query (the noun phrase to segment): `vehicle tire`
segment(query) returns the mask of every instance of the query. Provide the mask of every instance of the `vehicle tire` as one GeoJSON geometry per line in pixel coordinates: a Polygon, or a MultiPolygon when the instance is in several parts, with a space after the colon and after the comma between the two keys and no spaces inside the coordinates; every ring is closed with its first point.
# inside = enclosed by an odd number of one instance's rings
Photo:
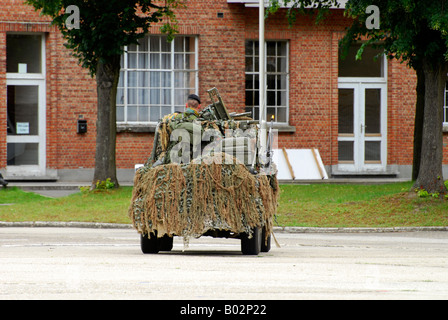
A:
{"type": "Polygon", "coordinates": [[[164,235],[163,237],[158,239],[158,245],[159,251],[171,251],[173,247],[173,237],[167,236],[169,235],[164,235]]]}
{"type": "Polygon", "coordinates": [[[144,254],[155,254],[159,252],[158,240],[157,235],[157,231],[154,232],[156,233],[145,234],[141,234],[141,249],[144,254]]]}
{"type": "Polygon", "coordinates": [[[271,248],[271,236],[270,234],[266,240],[266,229],[264,226],[263,228],[261,240],[261,252],[269,252],[271,248]]]}
{"type": "Polygon", "coordinates": [[[245,255],[257,255],[260,253],[262,242],[262,229],[257,227],[253,229],[253,233],[251,238],[250,239],[248,234],[243,234],[241,240],[241,250],[244,256],[245,255]]]}

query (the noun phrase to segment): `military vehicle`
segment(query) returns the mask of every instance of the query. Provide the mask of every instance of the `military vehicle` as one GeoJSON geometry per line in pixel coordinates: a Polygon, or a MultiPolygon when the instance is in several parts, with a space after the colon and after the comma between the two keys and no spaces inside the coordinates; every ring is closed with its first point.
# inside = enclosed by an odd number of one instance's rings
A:
{"type": "Polygon", "coordinates": [[[141,235],[141,249],[143,253],[156,253],[173,249],[173,236],[184,237],[185,243],[192,237],[197,238],[203,236],[241,239],[241,252],[246,255],[256,255],[270,250],[273,221],[277,209],[278,185],[275,166],[272,162],[272,122],[268,133],[262,136],[258,121],[252,120],[247,113],[229,113],[217,88],[208,91],[212,104],[205,108],[194,121],[171,115],[159,121],[156,131],[152,153],[145,165],[136,171],[133,192],[129,214],[134,226],[141,235]],[[260,136],[268,137],[266,151],[260,150],[260,136]]]}

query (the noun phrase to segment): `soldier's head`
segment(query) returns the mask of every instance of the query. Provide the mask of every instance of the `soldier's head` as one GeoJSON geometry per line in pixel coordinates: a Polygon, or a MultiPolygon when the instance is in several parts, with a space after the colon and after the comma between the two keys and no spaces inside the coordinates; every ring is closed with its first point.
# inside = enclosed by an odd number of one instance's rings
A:
{"type": "Polygon", "coordinates": [[[191,108],[196,110],[199,111],[201,107],[201,103],[200,99],[197,95],[193,94],[192,94],[188,96],[188,98],[186,106],[187,108],[191,108]]]}

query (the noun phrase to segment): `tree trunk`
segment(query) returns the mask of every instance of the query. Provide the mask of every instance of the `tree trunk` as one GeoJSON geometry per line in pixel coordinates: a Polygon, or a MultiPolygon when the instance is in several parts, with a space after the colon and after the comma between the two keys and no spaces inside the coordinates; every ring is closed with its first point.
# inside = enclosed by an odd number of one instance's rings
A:
{"type": "Polygon", "coordinates": [[[417,188],[422,188],[431,193],[446,193],[446,189],[443,182],[442,166],[443,156],[443,114],[442,112],[444,88],[446,83],[447,68],[447,64],[443,62],[436,65],[430,61],[425,60],[423,63],[423,69],[425,81],[425,104],[423,126],[421,158],[419,174],[414,186],[417,188]]]}
{"type": "Polygon", "coordinates": [[[425,97],[425,88],[424,73],[422,68],[417,68],[417,86],[416,91],[417,95],[416,110],[415,120],[414,137],[413,165],[412,172],[412,180],[415,181],[418,177],[420,166],[421,155],[422,141],[423,121],[424,117],[425,97]]]}
{"type": "Polygon", "coordinates": [[[97,82],[97,94],[98,98],[97,107],[97,133],[96,144],[95,167],[94,176],[91,188],[95,188],[97,182],[105,181],[109,178],[115,185],[115,187],[119,187],[116,172],[116,100],[117,88],[120,72],[120,61],[121,57],[117,55],[105,62],[98,62],[96,78],[97,82]]]}

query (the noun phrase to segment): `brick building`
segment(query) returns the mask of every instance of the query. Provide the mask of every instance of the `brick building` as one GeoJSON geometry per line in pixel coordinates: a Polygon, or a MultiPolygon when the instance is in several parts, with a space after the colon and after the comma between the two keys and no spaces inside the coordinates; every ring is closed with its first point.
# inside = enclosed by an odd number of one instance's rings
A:
{"type": "MultiPolygon", "coordinates": [[[[317,26],[310,16],[300,16],[296,24],[289,28],[284,10],[266,20],[266,24],[267,114],[274,114],[279,132],[279,146],[290,149],[317,148],[330,176],[347,175],[390,175],[407,178],[411,175],[416,78],[414,72],[398,62],[372,58],[377,54],[373,49],[367,51],[361,62],[354,62],[353,57],[341,61],[337,44],[349,22],[339,9],[334,9],[328,18],[317,26]]],[[[218,0],[187,0],[187,8],[178,10],[179,34],[172,43],[167,43],[157,27],[141,41],[140,46],[130,46],[124,55],[117,99],[117,165],[119,180],[131,180],[135,164],[146,161],[152,147],[155,124],[163,115],[182,110],[188,93],[199,93],[204,105],[210,104],[206,90],[218,87],[230,111],[252,111],[258,117],[258,8],[251,4],[258,1],[218,0]]],[[[93,175],[95,147],[96,83],[65,48],[59,31],[21,0],[3,0],[0,5],[0,122],[7,130],[0,130],[0,170],[9,179],[90,180],[93,175]],[[78,120],[86,120],[87,132],[79,133],[77,129],[78,120]]],[[[448,127],[448,108],[444,107],[446,123],[448,127]]],[[[444,142],[448,144],[448,135],[444,135],[444,142]]],[[[448,165],[448,149],[444,160],[448,165]]]]}

